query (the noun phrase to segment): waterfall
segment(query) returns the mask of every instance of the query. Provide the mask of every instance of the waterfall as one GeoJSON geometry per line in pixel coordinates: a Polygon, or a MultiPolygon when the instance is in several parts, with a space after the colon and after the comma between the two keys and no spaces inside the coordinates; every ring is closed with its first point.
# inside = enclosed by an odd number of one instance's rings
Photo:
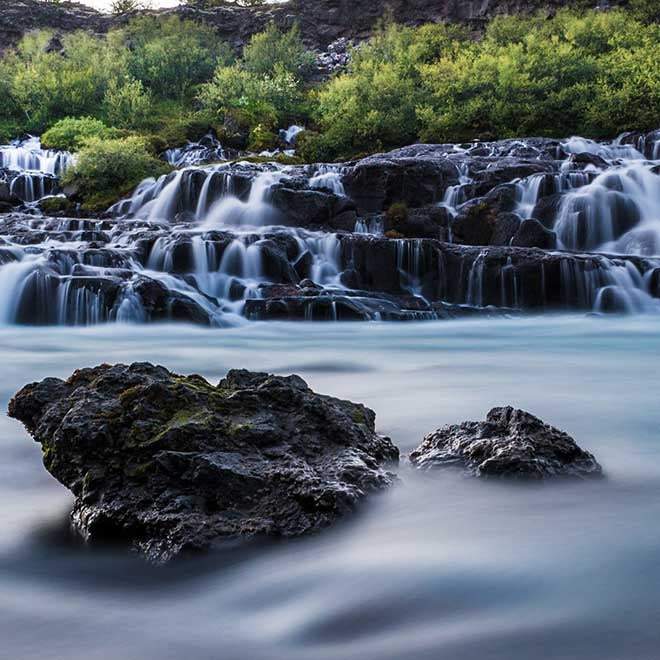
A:
{"type": "Polygon", "coordinates": [[[34,136],[27,139],[0,146],[0,170],[4,170],[1,177],[9,186],[10,195],[28,205],[32,205],[45,197],[59,192],[59,178],[73,163],[73,156],[67,152],[42,149],[39,139],[34,136]]]}
{"type": "MultiPolygon", "coordinates": [[[[314,320],[446,318],[447,306],[528,311],[570,310],[603,313],[660,313],[660,161],[656,160],[660,140],[658,132],[646,135],[628,134],[609,144],[574,138],[563,142],[535,139],[461,145],[416,146],[422,158],[436,158],[440,175],[449,179],[439,204],[453,218],[463,213],[464,204],[496,204],[493,214],[515,212],[522,218],[537,217],[557,233],[559,249],[551,251],[489,246],[474,247],[422,238],[389,238],[384,235],[384,209],[399,193],[399,171],[381,209],[364,216],[347,194],[355,185],[354,164],[290,165],[236,162],[207,165],[193,164],[204,150],[218,147],[208,138],[167,156],[184,165],[164,176],[143,180],[129,198],[116,203],[102,219],[47,218],[36,213],[0,216],[0,323],[60,324],[135,323],[180,320],[219,326],[253,319],[290,318],[314,320]]],[[[4,149],[4,162],[44,169],[14,171],[5,190],[32,203],[57,190],[57,176],[69,163],[65,155],[39,151],[38,140],[4,149]]],[[[378,172],[368,186],[391,185],[378,172]]]]}
{"type": "Polygon", "coordinates": [[[660,254],[660,177],[652,171],[652,164],[640,162],[608,170],[600,174],[590,183],[573,192],[569,193],[563,198],[555,227],[561,246],[567,249],[590,250],[628,254],[653,255],[660,254]]]}
{"type": "Polygon", "coordinates": [[[448,186],[443,199],[440,205],[448,210],[451,217],[456,216],[458,207],[466,201],[465,188],[471,184],[472,180],[469,174],[469,162],[460,162],[456,165],[458,177],[458,185],[448,186]]]}
{"type": "Polygon", "coordinates": [[[315,189],[326,189],[331,190],[335,195],[345,196],[345,190],[342,179],[344,174],[340,168],[333,168],[333,166],[320,166],[309,180],[309,187],[315,189]]]}
{"type": "Polygon", "coordinates": [[[73,156],[67,152],[42,149],[39,137],[29,137],[27,139],[0,146],[0,168],[23,172],[27,171],[59,176],[73,163],[73,156]]]}
{"type": "Polygon", "coordinates": [[[294,146],[298,135],[306,129],[302,126],[296,125],[292,125],[284,131],[284,129],[280,131],[280,138],[285,144],[290,146],[294,146]]]}
{"type": "Polygon", "coordinates": [[[618,159],[635,160],[644,159],[644,155],[632,145],[624,144],[617,140],[611,143],[600,143],[593,140],[577,137],[571,137],[570,139],[562,143],[561,147],[566,153],[570,154],[589,153],[610,161],[618,159]]]}
{"type": "Polygon", "coordinates": [[[211,132],[197,142],[189,142],[183,147],[169,149],[165,151],[164,157],[167,162],[174,167],[179,168],[199,165],[207,163],[222,162],[228,159],[227,154],[222,145],[211,132]]]}
{"type": "Polygon", "coordinates": [[[516,205],[515,212],[520,215],[522,219],[530,218],[536,206],[539,196],[540,189],[546,176],[542,174],[540,175],[534,175],[525,179],[515,183],[515,191],[516,205]]]}
{"type": "Polygon", "coordinates": [[[226,196],[218,201],[210,208],[202,225],[202,229],[209,230],[221,228],[227,226],[247,227],[264,226],[277,223],[277,212],[268,204],[270,189],[283,178],[283,173],[276,171],[263,171],[254,178],[247,201],[243,201],[232,195],[226,196]]]}

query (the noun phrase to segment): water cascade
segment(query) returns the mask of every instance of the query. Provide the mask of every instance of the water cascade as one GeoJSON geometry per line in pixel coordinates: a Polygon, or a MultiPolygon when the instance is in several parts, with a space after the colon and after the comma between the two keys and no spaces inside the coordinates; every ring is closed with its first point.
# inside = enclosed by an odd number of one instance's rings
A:
{"type": "MultiPolygon", "coordinates": [[[[558,234],[558,250],[540,250],[491,245],[469,246],[433,239],[384,235],[384,213],[363,213],[349,197],[360,164],[288,166],[247,162],[191,165],[196,145],[189,145],[184,167],[162,177],[143,181],[129,198],[112,206],[105,219],[60,219],[21,214],[7,215],[0,222],[0,323],[69,324],[179,320],[216,326],[243,322],[247,319],[412,319],[449,318],[465,314],[561,311],[640,313],[660,313],[660,163],[647,158],[657,152],[655,140],[631,136],[607,145],[574,138],[565,142],[535,140],[437,147],[431,156],[448,178],[436,205],[446,210],[450,224],[461,216],[466,205],[503,199],[521,219],[536,217],[545,200],[554,200],[542,221],[558,234]]],[[[399,175],[371,170],[365,184],[370,194],[399,175]]],[[[63,155],[41,163],[56,173],[67,166],[63,155]]],[[[24,165],[39,166],[23,152],[24,165]]],[[[48,189],[35,187],[33,197],[48,193],[48,189]]]]}
{"type": "Polygon", "coordinates": [[[188,142],[185,146],[176,148],[171,148],[165,151],[164,156],[165,160],[174,167],[179,168],[226,161],[228,159],[228,155],[222,145],[211,132],[196,142],[188,142]]]}
{"type": "Polygon", "coordinates": [[[45,197],[59,193],[59,178],[73,162],[73,156],[67,152],[42,149],[40,140],[34,136],[8,144],[0,146],[0,179],[6,183],[11,197],[30,205],[45,197]]]}

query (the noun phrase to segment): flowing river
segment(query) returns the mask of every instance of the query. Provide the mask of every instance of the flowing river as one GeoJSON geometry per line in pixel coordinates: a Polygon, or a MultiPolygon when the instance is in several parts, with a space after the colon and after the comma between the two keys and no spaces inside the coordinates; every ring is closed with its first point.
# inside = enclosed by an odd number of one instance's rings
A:
{"type": "Polygon", "coordinates": [[[363,402],[376,410],[378,430],[391,436],[405,454],[438,425],[482,418],[493,405],[516,405],[567,431],[602,463],[608,477],[603,481],[529,486],[483,483],[449,475],[412,473],[402,460],[400,485],[369,502],[356,517],[314,538],[236,552],[162,569],[152,569],[114,549],[91,551],[69,538],[66,519],[73,498],[41,466],[40,450],[18,424],[1,415],[0,513],[4,528],[0,541],[0,635],[3,657],[81,660],[271,659],[276,660],[372,659],[529,660],[657,660],[660,646],[660,436],[660,373],[655,366],[660,350],[660,318],[652,315],[606,318],[548,315],[515,319],[393,324],[257,323],[221,330],[182,325],[101,325],[90,328],[0,326],[1,406],[22,384],[49,376],[66,376],[75,368],[106,362],[149,360],[183,373],[197,372],[215,382],[231,367],[301,374],[316,391],[363,402]]]}

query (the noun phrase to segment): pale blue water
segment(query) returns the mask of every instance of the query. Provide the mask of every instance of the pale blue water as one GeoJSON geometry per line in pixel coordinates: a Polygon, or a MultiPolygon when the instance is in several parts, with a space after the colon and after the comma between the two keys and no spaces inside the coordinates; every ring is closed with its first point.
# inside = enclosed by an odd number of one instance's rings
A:
{"type": "Polygon", "coordinates": [[[318,391],[364,402],[377,411],[379,430],[392,436],[405,453],[414,447],[425,433],[442,424],[482,418],[492,405],[518,405],[571,433],[581,445],[597,454],[609,477],[601,482],[530,487],[480,483],[445,475],[430,478],[401,468],[402,484],[368,504],[361,515],[317,538],[266,548],[255,553],[156,572],[117,554],[90,552],[64,541],[61,531],[71,496],[42,469],[39,449],[18,424],[1,415],[0,508],[0,656],[17,660],[281,659],[286,660],[441,658],[449,660],[657,660],[660,656],[660,494],[660,319],[645,317],[617,319],[547,317],[540,319],[411,324],[254,324],[231,330],[205,330],[183,326],[0,329],[0,404],[4,410],[11,394],[26,382],[103,362],[150,360],[184,373],[199,372],[215,382],[232,366],[300,374],[318,391]]]}

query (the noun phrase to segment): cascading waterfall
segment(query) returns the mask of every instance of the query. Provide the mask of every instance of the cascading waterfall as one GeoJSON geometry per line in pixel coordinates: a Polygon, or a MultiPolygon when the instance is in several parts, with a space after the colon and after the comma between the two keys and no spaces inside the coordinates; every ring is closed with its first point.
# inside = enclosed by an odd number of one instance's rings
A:
{"type": "Polygon", "coordinates": [[[214,203],[210,208],[203,223],[201,228],[208,230],[221,228],[227,226],[243,226],[252,227],[276,224],[277,218],[277,212],[268,204],[270,189],[283,178],[283,172],[275,171],[264,171],[257,175],[252,182],[248,198],[245,202],[232,195],[228,195],[214,203]]]}
{"type": "Polygon", "coordinates": [[[300,133],[306,129],[302,126],[296,125],[295,124],[290,126],[286,130],[282,129],[280,132],[280,139],[287,145],[291,146],[291,147],[295,146],[296,139],[300,133]]]}
{"type": "Polygon", "coordinates": [[[326,189],[332,191],[334,194],[342,196],[346,194],[342,179],[344,174],[344,168],[339,166],[327,165],[322,165],[317,168],[312,176],[309,180],[309,187],[313,189],[326,189]]]}
{"type": "Polygon", "coordinates": [[[164,154],[165,160],[171,165],[178,168],[200,165],[207,163],[221,162],[226,161],[228,157],[226,152],[222,145],[211,132],[196,142],[188,142],[185,146],[166,150],[164,154]]]}
{"type": "Polygon", "coordinates": [[[21,141],[16,141],[8,145],[0,146],[0,168],[16,171],[23,171],[38,172],[55,176],[61,175],[73,162],[73,157],[69,152],[42,149],[39,137],[30,137],[21,141]]]}
{"type": "MultiPolygon", "coordinates": [[[[441,204],[453,219],[464,204],[476,199],[483,170],[518,151],[541,165],[528,176],[503,183],[512,191],[513,211],[522,218],[533,217],[541,199],[552,196],[559,198],[553,224],[563,251],[538,253],[495,247],[472,248],[423,239],[384,238],[382,215],[357,216],[353,233],[305,228],[287,205],[297,195],[323,218],[323,203],[342,209],[351,208],[344,183],[351,165],[288,166],[242,162],[191,166],[202,145],[188,145],[184,167],[160,178],[143,180],[131,197],[111,207],[107,221],[19,217],[0,224],[0,323],[85,324],[179,319],[215,325],[240,322],[245,318],[342,319],[433,318],[444,313],[441,305],[528,310],[574,310],[604,312],[660,312],[660,163],[652,160],[660,140],[631,135],[609,145],[573,138],[545,151],[536,143],[521,141],[456,146],[445,154],[457,171],[453,185],[447,186],[441,204]]],[[[15,165],[41,166],[60,173],[67,165],[63,156],[50,155],[37,163],[36,141],[9,157],[15,165]]],[[[31,196],[37,198],[50,191],[35,186],[31,196]]]]}
{"type": "Polygon", "coordinates": [[[59,191],[59,178],[73,162],[73,156],[67,152],[42,149],[40,140],[34,136],[21,141],[16,141],[8,145],[0,146],[0,170],[3,170],[2,179],[9,184],[9,191],[11,196],[29,205],[33,204],[43,198],[55,194],[59,191]]]}
{"type": "Polygon", "coordinates": [[[660,255],[660,177],[652,171],[653,163],[640,162],[623,166],[603,172],[589,184],[564,196],[555,228],[562,247],[569,249],[591,250],[629,254],[660,255]]]}

